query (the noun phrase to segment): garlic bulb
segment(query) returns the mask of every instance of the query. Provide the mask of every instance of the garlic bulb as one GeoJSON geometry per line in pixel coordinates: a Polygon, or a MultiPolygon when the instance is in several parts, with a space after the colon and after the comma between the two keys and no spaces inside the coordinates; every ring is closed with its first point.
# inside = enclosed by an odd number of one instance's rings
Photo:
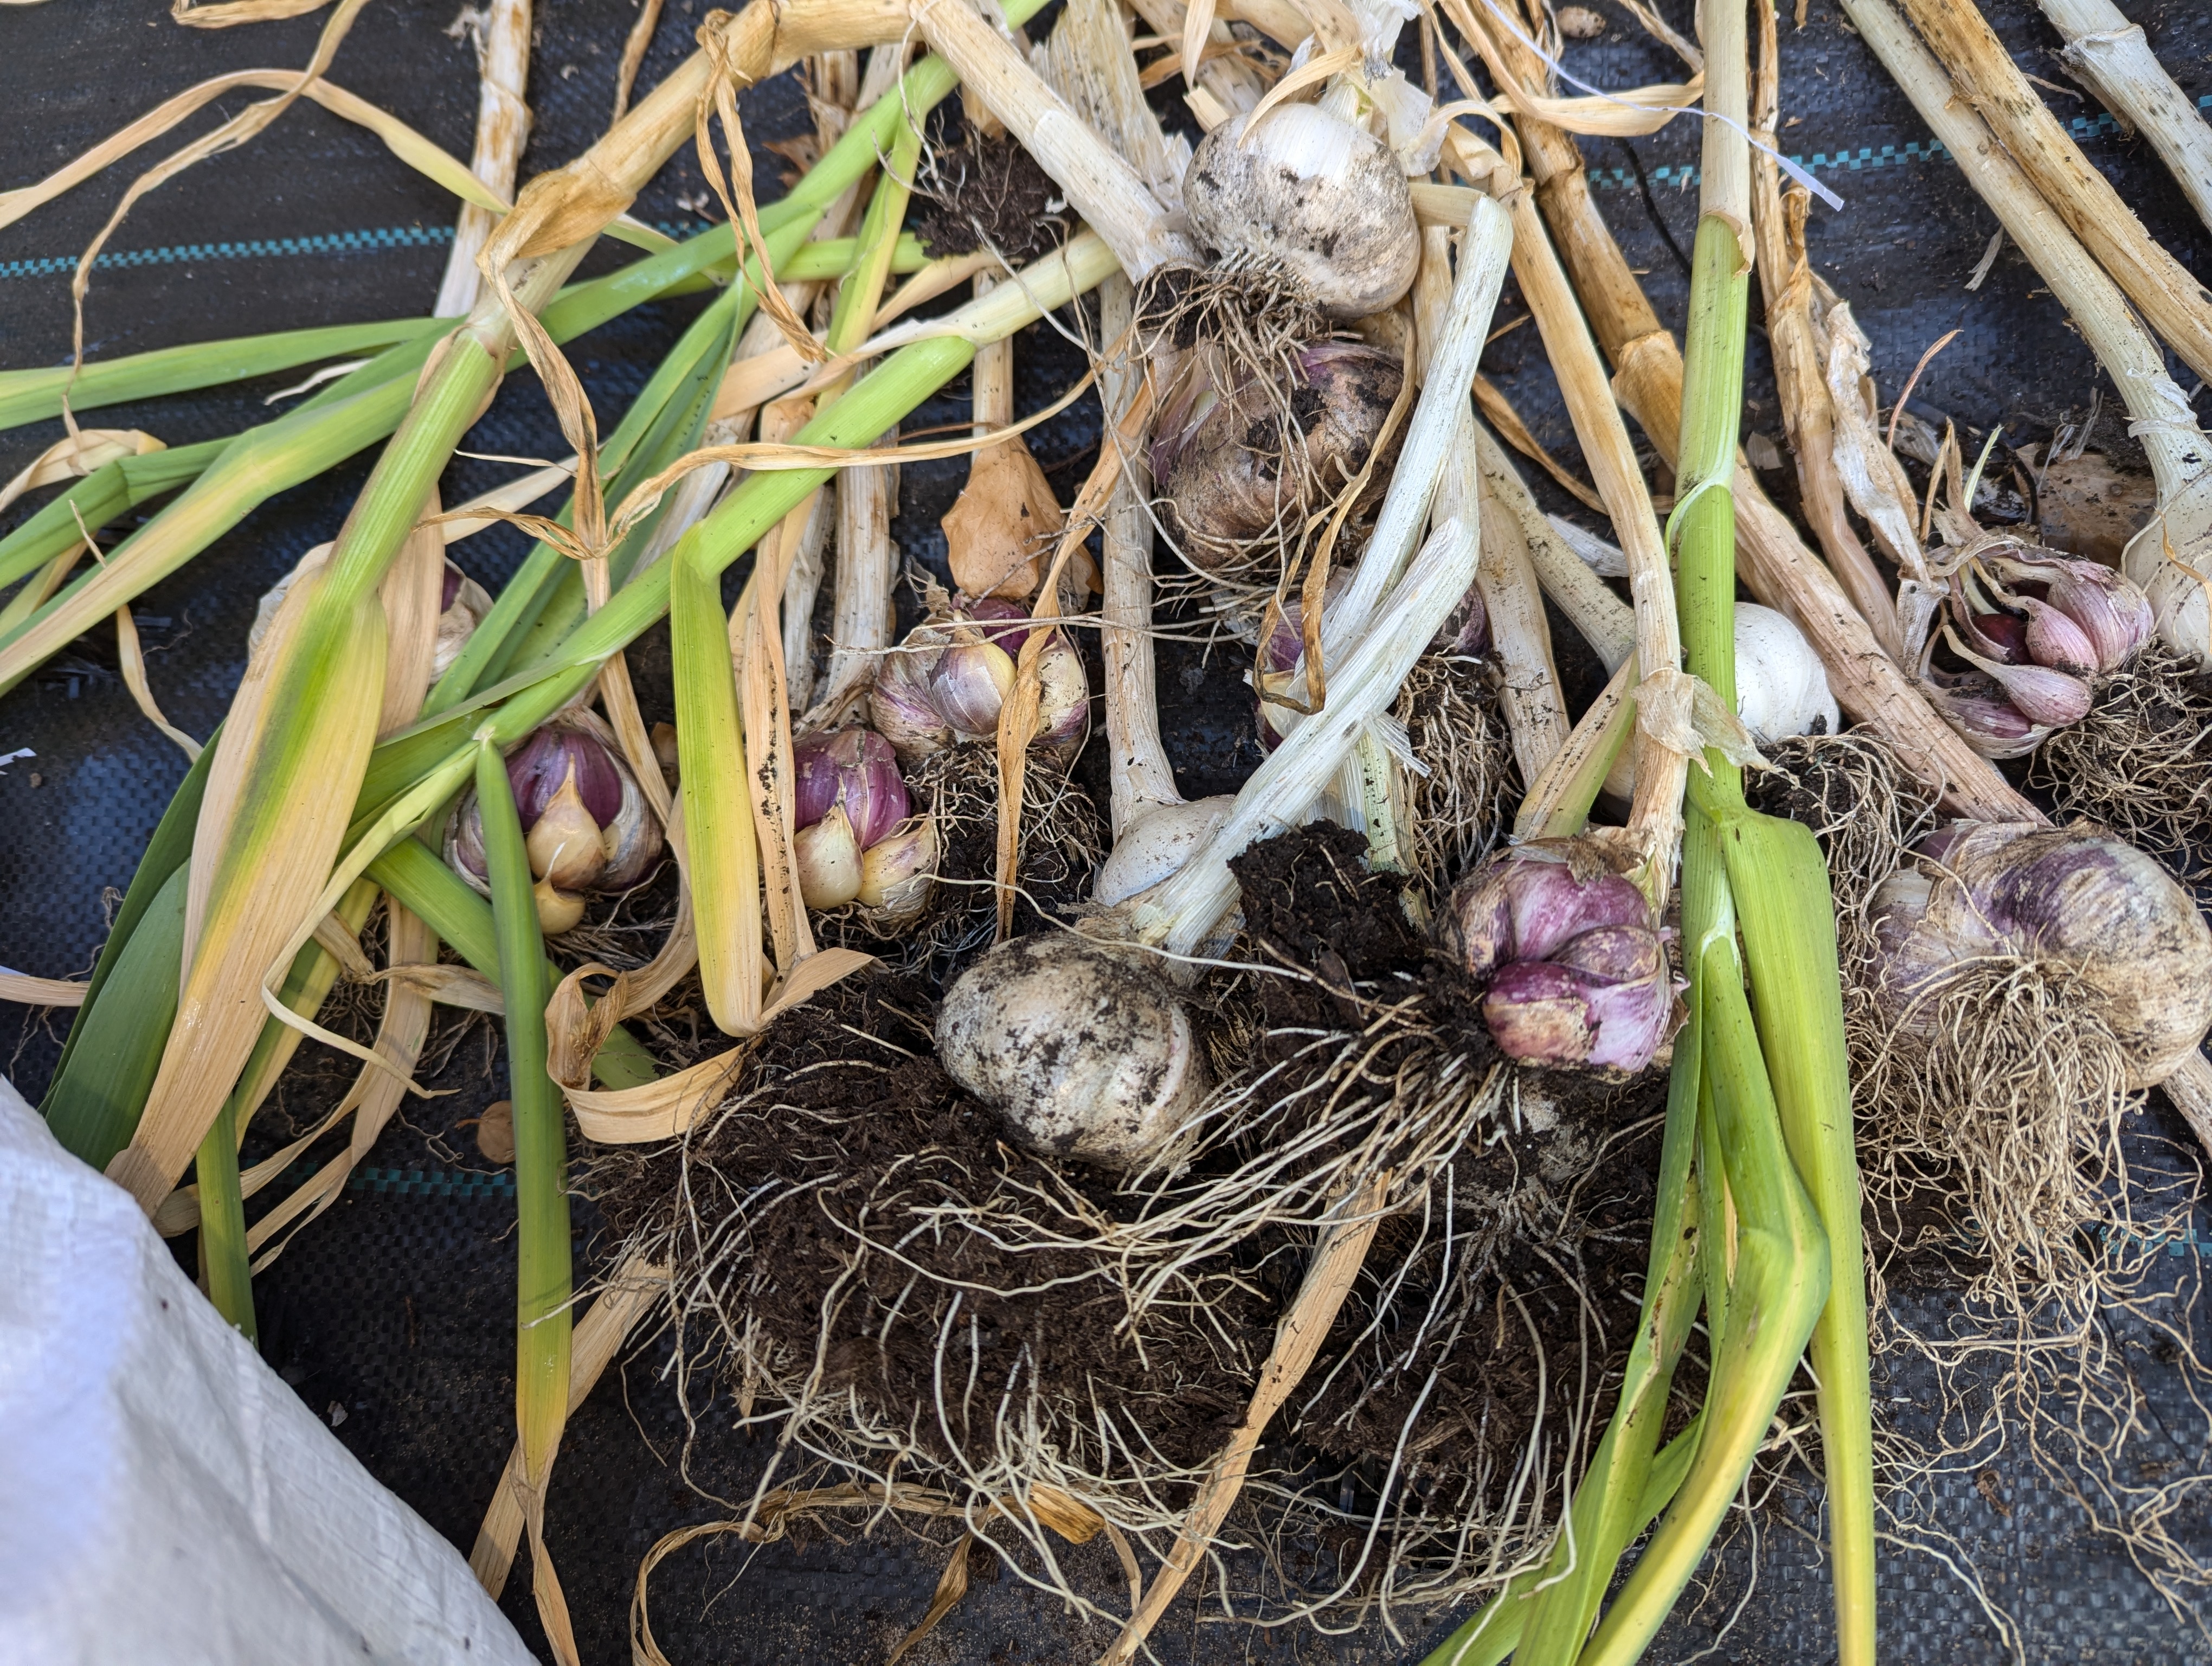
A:
{"type": "Polygon", "coordinates": [[[1793,735],[1838,733],[1841,717],[1820,658],[1798,627],[1782,613],[1757,604],[1738,602],[1735,612],[1736,709],[1755,741],[1763,746],[1793,735]]]}
{"type": "Polygon", "coordinates": [[[1388,309],[1408,292],[1419,265],[1420,240],[1410,191],[1399,156],[1358,121],[1358,91],[1340,82],[1317,103],[1287,103],[1265,113],[1246,144],[1246,114],[1213,129],[1198,143],[1182,183],[1184,210],[1194,239],[1217,264],[1273,278],[1334,318],[1350,320],[1388,309]]]}
{"type": "MultiPolygon", "coordinates": [[[[1249,567],[1280,559],[1269,534],[1294,538],[1307,517],[1340,493],[1373,453],[1403,379],[1396,356],[1355,343],[1320,341],[1298,350],[1281,386],[1264,385],[1248,373],[1229,368],[1211,349],[1194,356],[1184,386],[1161,419],[1151,459],[1168,502],[1170,525],[1192,563],[1218,576],[1232,577],[1249,567]]],[[[1390,457],[1377,458],[1370,481],[1387,482],[1390,457]]]]}
{"type": "Polygon", "coordinates": [[[1881,995],[1894,1014],[1908,1022],[1916,1015],[1911,1003],[1951,968],[1992,955],[2063,964],[2096,991],[2096,1012],[2128,1058],[2135,1086],[2154,1085],[2196,1049],[2212,1022],[2212,933],[2190,897],[2157,862],[2095,826],[1960,823],[1922,842],[1919,864],[1901,868],[1875,893],[1873,924],[1882,959],[1881,995]]]}
{"type": "Polygon", "coordinates": [[[927,903],[935,873],[937,851],[931,817],[912,815],[908,793],[890,741],[872,730],[849,727],[802,735],[794,742],[794,866],[805,906],[819,911],[859,903],[878,928],[907,923],[927,903]]]}
{"type": "Polygon", "coordinates": [[[1000,1113],[1014,1141],[1033,1150],[1122,1170],[1135,1169],[1168,1144],[1203,1098],[1206,1078],[1187,1013],[1155,979],[1135,965],[1082,938],[1055,931],[1002,943],[954,982],[939,1010],[935,1033],[940,1060],[952,1079],[1000,1113]]]}
{"type": "MultiPolygon", "coordinates": [[[[585,894],[617,894],[641,884],[657,865],[664,846],[661,826],[622,757],[612,731],[593,712],[580,709],[561,714],[544,724],[505,760],[533,877],[542,930],[552,936],[573,928],[582,918],[585,894]]],[[[471,886],[489,896],[481,809],[471,789],[448,823],[444,848],[447,862],[471,886]]]]}
{"type": "Polygon", "coordinates": [[[1142,809],[1122,831],[1100,867],[1092,892],[1092,901],[1102,906],[1114,906],[1150,888],[1180,870],[1191,854],[1212,836],[1237,800],[1231,794],[1188,802],[1152,805],[1142,809]]]}
{"type": "Polygon", "coordinates": [[[1484,987],[1483,1018],[1501,1050],[1522,1063],[1638,1071],[1650,1063],[1666,1037],[1674,996],[1662,934],[1654,926],[1649,903],[1635,885],[1611,870],[1601,850],[1587,842],[1541,840],[1511,848],[1467,878],[1452,893],[1438,921],[1439,937],[1458,964],[1484,987]]]}
{"type": "MultiPolygon", "coordinates": [[[[1018,656],[1029,633],[1029,612],[1018,604],[991,597],[958,608],[917,626],[881,663],[870,698],[871,722],[902,762],[910,765],[962,741],[995,741],[1001,708],[1018,677],[1018,656]]],[[[1037,666],[1040,703],[1031,743],[1064,760],[1074,754],[1089,732],[1089,679],[1079,654],[1063,632],[1055,628],[1048,637],[1037,666]]]]}

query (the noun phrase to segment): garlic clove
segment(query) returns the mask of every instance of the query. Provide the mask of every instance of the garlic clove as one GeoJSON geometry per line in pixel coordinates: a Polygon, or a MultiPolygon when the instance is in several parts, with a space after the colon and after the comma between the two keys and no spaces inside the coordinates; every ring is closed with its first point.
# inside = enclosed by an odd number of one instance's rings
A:
{"type": "Polygon", "coordinates": [[[2120,668],[2148,644],[2155,628],[2152,605],[2142,590],[2119,575],[2090,561],[2053,562],[2049,583],[2049,601],[2082,629],[2095,650],[2094,669],[2106,672],[2120,668]]]}
{"type": "Polygon", "coordinates": [[[1000,714],[1015,676],[1014,660],[1004,650],[972,631],[975,640],[955,642],[940,655],[929,679],[929,696],[932,704],[956,736],[969,739],[994,739],[1000,714]]]}
{"type": "Polygon", "coordinates": [[[793,865],[805,907],[822,911],[844,906],[859,897],[862,879],[862,851],[842,806],[835,806],[819,822],[796,833],[793,845],[793,865]]]}
{"type": "Polygon", "coordinates": [[[616,819],[602,830],[602,845],[605,865],[593,888],[610,893],[626,891],[644,882],[658,865],[665,844],[660,821],[646,800],[642,789],[625,770],[623,779],[623,798],[616,819]]]}
{"type": "Polygon", "coordinates": [[[2060,728],[2081,721],[2090,711],[2094,697],[2087,684],[2064,672],[2039,666],[2008,666],[1978,656],[1963,645],[1956,632],[1946,626],[1945,636],[1954,650],[1995,680],[2012,706],[2032,724],[2060,728]]]}
{"type": "Polygon", "coordinates": [[[1552,956],[1551,963],[1575,973],[1595,1035],[1585,1061],[1591,1067],[1638,1072],[1650,1062],[1665,1038],[1673,1008],[1673,989],[1660,934],[1640,926],[1598,927],[1565,945],[1552,956]]]}
{"type": "Polygon", "coordinates": [[[582,895],[558,889],[548,879],[539,879],[532,887],[532,897],[542,933],[547,937],[559,936],[575,927],[582,920],[586,902],[582,895]]]}
{"type": "MultiPolygon", "coordinates": [[[[573,767],[550,797],[542,804],[528,827],[525,841],[533,874],[564,891],[588,889],[604,870],[606,858],[600,822],[587,810],[577,785],[575,770],[573,767]]],[[[620,813],[620,787],[617,784],[613,813],[620,813]]]]}
{"type": "Polygon", "coordinates": [[[2037,665],[2087,678],[2099,669],[2099,650],[2087,632],[2064,611],[2045,602],[2024,596],[2020,602],[2028,615],[2024,638],[2029,658],[2037,665]]]}
{"type": "Polygon", "coordinates": [[[1088,676],[1079,651],[1056,628],[1050,635],[1038,662],[1039,698],[1036,727],[1033,743],[1066,758],[1079,750],[1090,729],[1091,692],[1088,676]]]}
{"type": "Polygon", "coordinates": [[[1524,961],[1502,967],[1492,981],[1483,1003],[1483,1017],[1495,1043],[1508,1056],[1525,1064],[1539,1066],[1572,1066],[1587,1061],[1595,1037],[1590,1012],[1580,981],[1570,969],[1540,961],[1524,961]]]}
{"type": "Polygon", "coordinates": [[[910,819],[863,851],[855,901],[872,912],[878,927],[901,927],[918,917],[927,903],[936,871],[938,854],[933,817],[923,815],[910,819]]]}

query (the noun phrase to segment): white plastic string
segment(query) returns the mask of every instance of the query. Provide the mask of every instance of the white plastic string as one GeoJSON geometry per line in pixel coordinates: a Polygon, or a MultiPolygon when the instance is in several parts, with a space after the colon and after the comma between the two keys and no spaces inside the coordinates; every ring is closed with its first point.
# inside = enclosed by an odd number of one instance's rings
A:
{"type": "Polygon", "coordinates": [[[1497,0],[1483,0],[1488,11],[1567,84],[1585,94],[1629,108],[1642,110],[1656,109],[1722,121],[1741,131],[1752,147],[1771,156],[1784,173],[1838,212],[1845,208],[1844,199],[1816,179],[1804,167],[1762,142],[1741,122],[1723,113],[1693,107],[1629,103],[1576,77],[1522,30],[1517,22],[1501,9],[1497,0]]]}

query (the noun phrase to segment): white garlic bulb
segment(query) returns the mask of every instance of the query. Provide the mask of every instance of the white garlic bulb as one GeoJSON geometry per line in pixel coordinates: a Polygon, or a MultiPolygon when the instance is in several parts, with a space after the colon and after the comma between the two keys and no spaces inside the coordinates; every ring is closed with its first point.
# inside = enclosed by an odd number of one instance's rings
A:
{"type": "Polygon", "coordinates": [[[1762,746],[1794,735],[1838,733],[1841,718],[1820,658],[1800,629],[1781,612],[1754,604],[1738,602],[1735,612],[1737,712],[1756,742],[1762,746]]]}
{"type": "Polygon", "coordinates": [[[1115,906],[1163,881],[1182,868],[1191,854],[1212,836],[1237,801],[1231,794],[1189,802],[1153,805],[1140,811],[1122,832],[1102,865],[1094,886],[1092,900],[1100,906],[1115,906]]]}

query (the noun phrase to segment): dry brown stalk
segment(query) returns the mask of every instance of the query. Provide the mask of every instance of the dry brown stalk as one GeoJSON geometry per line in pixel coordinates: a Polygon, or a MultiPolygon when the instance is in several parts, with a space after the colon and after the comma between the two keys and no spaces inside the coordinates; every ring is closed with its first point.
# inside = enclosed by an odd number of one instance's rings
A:
{"type": "MultiPolygon", "coordinates": [[[[1787,434],[1794,453],[1805,513],[1838,581],[1889,656],[1902,664],[1903,645],[1893,598],[1850,522],[1834,454],[1835,412],[1830,400],[1814,315],[1813,277],[1802,234],[1811,198],[1799,187],[1784,197],[1775,157],[1760,150],[1753,155],[1753,222],[1771,352],[1787,434]]],[[[1753,127],[1764,143],[1774,143],[1778,113],[1778,58],[1772,14],[1760,12],[1760,48],[1753,127]]]]}
{"type": "Polygon", "coordinates": [[[2212,306],[2203,284],[2150,236],[2129,205],[2085,156],[2015,64],[1972,0],[1903,0],[1904,8],[1954,83],[2045,198],[2118,283],[2152,328],[2203,379],[2212,380],[2212,306]]]}
{"type": "MultiPolygon", "coordinates": [[[[1959,814],[1991,821],[2038,819],[2033,807],[1939,718],[1890,657],[1824,563],[1802,544],[1786,516],[1759,492],[1749,468],[1739,468],[1735,483],[1740,573],[1757,599],[1794,617],[1820,654],[1838,699],[1847,714],[1881,733],[1959,814]]],[[[1598,342],[1615,368],[1613,392],[1671,465],[1678,446],[1683,369],[1680,347],[1660,323],[1591,198],[1580,151],[1571,135],[1525,116],[1516,125],[1535,185],[1535,196],[1598,342]]],[[[1470,39],[1482,40],[1466,0],[1443,0],[1446,9],[1470,39]]],[[[1520,50],[1509,37],[1500,53],[1520,50]]],[[[1542,69],[1532,58],[1524,74],[1542,69]]]]}
{"type": "Polygon", "coordinates": [[[1265,1428],[1304,1377],[1360,1270],[1380,1221],[1391,1177],[1387,1171],[1369,1177],[1324,1233],[1295,1302],[1285,1315],[1243,1419],[1217,1457],[1169,1557],[1122,1632],[1100,1660],[1099,1666],[1124,1666],[1135,1657],[1217,1535],[1240,1492],[1265,1428]]]}
{"type": "MultiPolygon", "coordinates": [[[[532,122],[526,99],[532,29],[531,0],[492,0],[476,30],[480,99],[471,171],[502,199],[512,199],[520,161],[532,122]]],[[[433,312],[438,317],[461,317],[471,311],[482,283],[475,258],[489,237],[495,216],[477,204],[465,204],[457,217],[453,243],[433,312]]]]}

